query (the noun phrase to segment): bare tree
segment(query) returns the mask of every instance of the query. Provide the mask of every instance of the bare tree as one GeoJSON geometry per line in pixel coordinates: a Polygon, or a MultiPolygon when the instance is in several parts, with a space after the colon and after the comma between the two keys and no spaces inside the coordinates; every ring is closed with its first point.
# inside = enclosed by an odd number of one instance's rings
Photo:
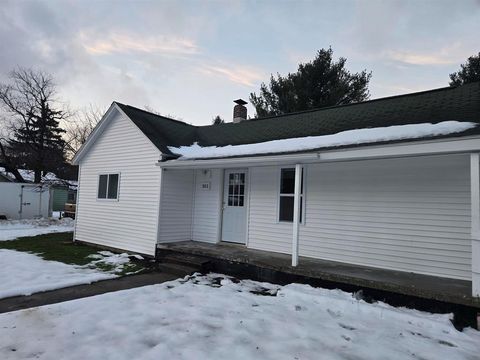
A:
{"type": "Polygon", "coordinates": [[[97,106],[90,104],[89,106],[77,112],[68,123],[66,126],[65,140],[66,144],[67,156],[71,159],[75,154],[86,141],[94,129],[101,119],[105,111],[97,106]]]}
{"type": "Polygon", "coordinates": [[[0,85],[0,104],[7,114],[12,136],[3,143],[0,155],[2,161],[17,169],[20,165],[34,171],[35,175],[34,182],[41,182],[42,172],[52,171],[64,161],[64,143],[63,136],[64,130],[60,128],[59,123],[70,115],[65,111],[61,109],[55,98],[55,86],[52,76],[44,72],[23,68],[17,68],[10,73],[9,82],[0,85]]]}

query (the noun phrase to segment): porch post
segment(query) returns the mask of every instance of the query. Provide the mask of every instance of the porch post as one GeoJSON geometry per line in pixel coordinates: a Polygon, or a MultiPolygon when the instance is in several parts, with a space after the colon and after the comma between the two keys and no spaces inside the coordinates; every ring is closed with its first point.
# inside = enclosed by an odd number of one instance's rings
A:
{"type": "Polygon", "coordinates": [[[302,168],[301,164],[296,164],[295,169],[295,175],[294,198],[293,226],[292,247],[292,266],[298,266],[298,245],[300,214],[300,196],[301,190],[302,172],[302,168]]]}
{"type": "Polygon", "coordinates": [[[480,158],[478,153],[472,153],[470,156],[470,170],[471,192],[471,228],[472,250],[471,258],[472,264],[472,296],[480,296],[480,164],[479,162],[480,158]]]}

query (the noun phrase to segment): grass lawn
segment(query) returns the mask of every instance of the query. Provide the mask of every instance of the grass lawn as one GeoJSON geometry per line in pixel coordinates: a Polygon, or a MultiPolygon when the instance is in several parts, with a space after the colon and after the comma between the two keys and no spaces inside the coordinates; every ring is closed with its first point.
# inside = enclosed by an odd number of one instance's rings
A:
{"type": "MultiPolygon", "coordinates": [[[[99,249],[88,245],[73,242],[73,232],[64,232],[62,233],[53,233],[29,237],[22,237],[15,240],[7,241],[0,241],[0,249],[6,249],[32,253],[37,255],[46,260],[64,262],[62,263],[77,265],[86,265],[92,263],[92,268],[96,268],[105,271],[110,271],[115,268],[115,264],[110,264],[100,261],[93,261],[96,259],[88,256],[94,255],[98,255],[99,249]]],[[[145,270],[147,262],[134,259],[125,264],[121,272],[116,274],[121,276],[130,273],[134,273],[145,270]]]]}

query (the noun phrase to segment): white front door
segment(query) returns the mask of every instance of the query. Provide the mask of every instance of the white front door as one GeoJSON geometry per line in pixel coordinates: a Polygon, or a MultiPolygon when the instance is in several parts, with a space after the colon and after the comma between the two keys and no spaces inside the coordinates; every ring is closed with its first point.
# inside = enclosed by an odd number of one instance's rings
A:
{"type": "Polygon", "coordinates": [[[225,170],[224,185],[223,214],[222,229],[222,241],[246,244],[247,204],[247,170],[243,169],[239,170],[225,170]]]}

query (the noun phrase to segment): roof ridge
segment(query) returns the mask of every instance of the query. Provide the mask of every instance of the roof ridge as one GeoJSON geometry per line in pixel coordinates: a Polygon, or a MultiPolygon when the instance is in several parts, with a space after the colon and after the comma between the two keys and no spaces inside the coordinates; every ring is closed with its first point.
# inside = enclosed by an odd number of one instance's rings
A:
{"type": "Polygon", "coordinates": [[[187,122],[171,118],[163,115],[157,114],[153,112],[139,108],[126,104],[121,103],[117,101],[114,101],[115,104],[126,107],[139,111],[143,112],[147,114],[151,115],[167,120],[189,126],[193,127],[197,127],[198,126],[194,125],[187,123],[187,122]]]}
{"type": "MultiPolygon", "coordinates": [[[[410,93],[389,96],[352,103],[339,105],[335,105],[318,108],[299,111],[276,115],[248,119],[248,122],[265,120],[307,113],[319,112],[338,108],[342,108],[383,101],[405,97],[412,97],[437,92],[455,90],[464,87],[478,85],[480,88],[480,81],[477,81],[457,86],[449,86],[410,93]]],[[[186,122],[161,115],[140,108],[114,101],[118,105],[133,109],[162,119],[167,120],[190,127],[195,128],[196,131],[201,128],[220,127],[232,124],[230,121],[222,124],[194,125],[186,122]]]]}
{"type": "MultiPolygon", "coordinates": [[[[389,96],[352,103],[347,104],[335,105],[324,107],[293,112],[286,113],[282,114],[249,119],[249,121],[256,121],[287,116],[300,114],[314,112],[319,112],[325,110],[352,106],[381,101],[399,98],[404,97],[410,97],[431,93],[449,90],[454,90],[465,86],[469,86],[475,84],[480,85],[480,81],[477,81],[469,83],[456,86],[447,86],[445,87],[426,90],[410,93],[389,96]]],[[[211,126],[210,124],[205,126],[211,126]]]]}

